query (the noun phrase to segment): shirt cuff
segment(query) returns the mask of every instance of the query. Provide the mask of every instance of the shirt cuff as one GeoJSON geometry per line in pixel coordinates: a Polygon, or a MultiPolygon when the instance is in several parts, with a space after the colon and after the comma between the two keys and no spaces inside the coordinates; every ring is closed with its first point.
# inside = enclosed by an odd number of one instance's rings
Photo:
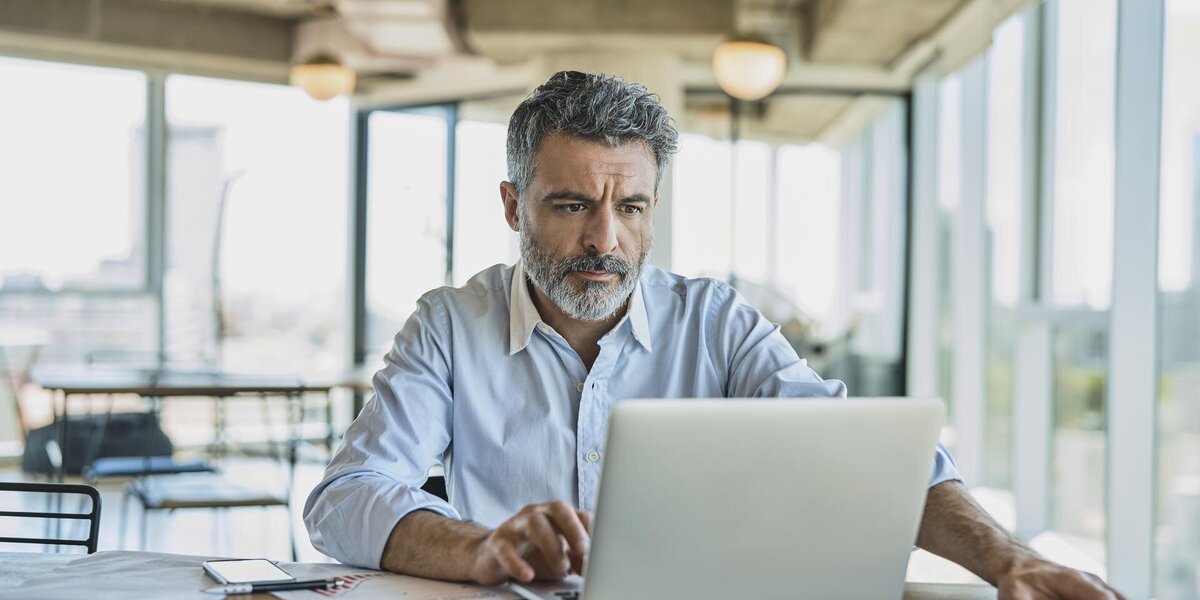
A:
{"type": "Polygon", "coordinates": [[[332,505],[324,516],[309,515],[316,518],[309,526],[314,547],[344,564],[379,570],[382,554],[393,529],[400,519],[415,510],[427,510],[452,519],[461,519],[460,515],[451,505],[439,498],[420,489],[379,476],[360,476],[337,482],[324,489],[317,504],[328,503],[332,505]]]}
{"type": "Polygon", "coordinates": [[[946,481],[963,481],[953,457],[947,449],[939,442],[936,447],[934,460],[928,486],[930,488],[946,481]]]}

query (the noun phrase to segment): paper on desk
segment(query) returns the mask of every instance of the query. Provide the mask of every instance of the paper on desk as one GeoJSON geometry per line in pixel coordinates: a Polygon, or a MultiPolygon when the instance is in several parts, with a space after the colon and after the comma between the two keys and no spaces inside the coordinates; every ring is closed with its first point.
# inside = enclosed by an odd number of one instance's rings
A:
{"type": "Polygon", "coordinates": [[[370,572],[345,575],[330,575],[340,577],[347,582],[348,586],[335,590],[310,590],[280,591],[271,593],[282,600],[316,600],[348,596],[348,600],[366,600],[372,598],[402,598],[408,600],[488,600],[493,599],[508,600],[519,597],[510,592],[457,583],[443,582],[381,572],[370,572]]]}
{"type": "MultiPolygon", "coordinates": [[[[80,600],[128,600],[133,597],[157,600],[221,600],[221,597],[201,591],[214,583],[204,572],[200,564],[209,557],[139,552],[108,551],[85,556],[26,580],[18,586],[0,592],[0,600],[80,600]]],[[[352,592],[344,593],[346,600],[369,600],[373,598],[420,600],[515,599],[515,595],[499,590],[433,581],[326,563],[280,563],[281,568],[301,579],[358,576],[359,582],[352,592]]],[[[332,597],[305,590],[302,595],[285,597],[311,599],[332,597]]],[[[241,598],[265,598],[264,593],[241,598]]]]}

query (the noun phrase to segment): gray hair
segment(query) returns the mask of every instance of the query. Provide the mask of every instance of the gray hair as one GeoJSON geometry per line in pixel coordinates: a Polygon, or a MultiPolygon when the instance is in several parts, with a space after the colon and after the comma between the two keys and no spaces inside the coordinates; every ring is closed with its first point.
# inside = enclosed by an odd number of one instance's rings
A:
{"type": "Polygon", "coordinates": [[[659,97],[640,84],[625,81],[613,75],[583,73],[576,71],[560,71],[532,92],[517,108],[510,119],[507,136],[508,178],[521,194],[532,180],[535,168],[534,156],[543,139],[550,134],[560,133],[602,143],[614,147],[637,141],[645,142],[654,154],[657,165],[656,191],[671,156],[677,149],[678,134],[673,121],[659,101],[659,97]]]}

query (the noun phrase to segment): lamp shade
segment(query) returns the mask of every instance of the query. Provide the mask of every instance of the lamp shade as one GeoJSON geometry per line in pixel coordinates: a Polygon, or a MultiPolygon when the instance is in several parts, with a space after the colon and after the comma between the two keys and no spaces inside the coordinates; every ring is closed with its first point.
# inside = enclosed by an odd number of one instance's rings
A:
{"type": "Polygon", "coordinates": [[[289,80],[291,84],[302,89],[312,98],[323,101],[331,99],[337,96],[349,94],[354,91],[356,83],[356,75],[353,70],[328,56],[319,56],[304,63],[295,65],[291,68],[289,80]]]}
{"type": "Polygon", "coordinates": [[[741,100],[752,101],[762,99],[776,90],[782,81],[786,66],[786,55],[781,48],[761,40],[749,38],[738,38],[721,42],[714,51],[712,62],[715,79],[720,87],[729,95],[741,100]]]}

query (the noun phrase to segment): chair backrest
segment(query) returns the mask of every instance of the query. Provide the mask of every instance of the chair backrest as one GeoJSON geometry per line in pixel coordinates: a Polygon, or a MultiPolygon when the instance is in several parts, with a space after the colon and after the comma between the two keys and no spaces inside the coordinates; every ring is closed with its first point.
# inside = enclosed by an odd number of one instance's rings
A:
{"type": "MultiPolygon", "coordinates": [[[[83,495],[91,498],[91,510],[85,513],[59,512],[39,512],[0,510],[0,518],[7,517],[33,519],[52,519],[85,520],[89,522],[88,535],[86,539],[68,539],[53,537],[10,537],[0,536],[0,542],[23,544],[35,544],[65,546],[84,546],[89,554],[96,552],[98,539],[101,499],[97,490],[93,487],[85,485],[49,483],[17,482],[0,482],[0,492],[62,494],[83,495]]],[[[62,506],[61,500],[56,506],[62,506]]],[[[51,507],[55,503],[48,502],[51,507]]]]}

